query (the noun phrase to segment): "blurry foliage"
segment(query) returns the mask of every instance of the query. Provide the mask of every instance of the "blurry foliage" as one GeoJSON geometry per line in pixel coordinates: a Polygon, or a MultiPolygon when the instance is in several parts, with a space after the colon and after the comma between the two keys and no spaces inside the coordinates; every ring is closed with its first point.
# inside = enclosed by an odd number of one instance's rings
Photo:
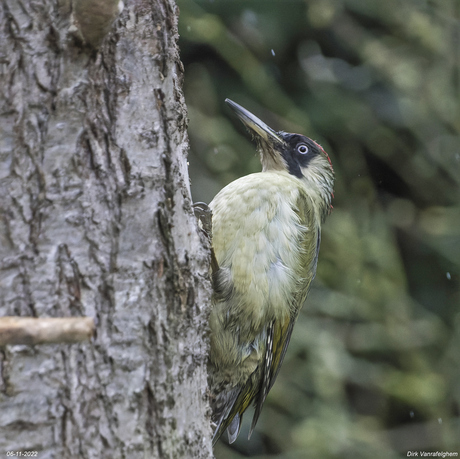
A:
{"type": "Polygon", "coordinates": [[[302,133],[319,141],[330,155],[336,172],[334,210],[324,226],[317,278],[295,329],[289,351],[250,442],[246,440],[250,412],[238,441],[230,448],[221,441],[216,449],[216,458],[260,457],[299,458],[405,458],[409,450],[460,451],[460,2],[456,0],[415,0],[203,1],[179,0],[181,56],[185,66],[185,94],[189,111],[191,151],[189,159],[194,201],[209,201],[223,186],[242,175],[261,170],[255,150],[241,124],[223,104],[227,96],[255,113],[276,130],[302,133]]]}

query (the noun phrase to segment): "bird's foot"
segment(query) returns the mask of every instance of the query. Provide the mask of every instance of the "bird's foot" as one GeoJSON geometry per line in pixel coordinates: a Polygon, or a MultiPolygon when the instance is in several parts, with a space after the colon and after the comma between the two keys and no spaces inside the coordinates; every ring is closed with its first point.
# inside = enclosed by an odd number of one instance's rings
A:
{"type": "Polygon", "coordinates": [[[195,215],[198,219],[200,228],[203,231],[210,241],[212,240],[212,211],[206,203],[202,202],[198,202],[193,204],[192,208],[193,207],[195,215]]]}

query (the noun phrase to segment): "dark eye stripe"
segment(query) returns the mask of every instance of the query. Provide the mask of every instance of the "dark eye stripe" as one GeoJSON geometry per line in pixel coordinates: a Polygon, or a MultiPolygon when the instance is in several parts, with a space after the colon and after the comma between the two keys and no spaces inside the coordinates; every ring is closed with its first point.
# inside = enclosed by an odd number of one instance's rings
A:
{"type": "Polygon", "coordinates": [[[286,163],[288,171],[291,175],[301,178],[303,177],[301,168],[306,168],[310,162],[319,152],[317,144],[307,137],[297,134],[292,134],[280,132],[280,133],[287,146],[282,150],[282,155],[286,163]],[[305,147],[307,151],[302,152],[303,147],[305,147]]]}

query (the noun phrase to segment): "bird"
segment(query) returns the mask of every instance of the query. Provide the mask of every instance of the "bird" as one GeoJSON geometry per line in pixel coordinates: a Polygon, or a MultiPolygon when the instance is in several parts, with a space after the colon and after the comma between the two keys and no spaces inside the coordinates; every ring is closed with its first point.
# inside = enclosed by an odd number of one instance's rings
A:
{"type": "Polygon", "coordinates": [[[213,290],[209,320],[210,344],[208,367],[213,446],[227,429],[229,443],[233,443],[239,435],[244,411],[252,404],[255,408],[249,435],[249,439],[257,422],[268,393],[275,382],[287,350],[295,322],[315,277],[321,238],[321,226],[332,209],[334,171],[329,156],[318,143],[303,135],[274,130],[253,114],[230,99],[225,99],[227,103],[255,139],[263,171],[239,178],[223,188],[210,203],[211,219],[212,278],[213,290]]]}

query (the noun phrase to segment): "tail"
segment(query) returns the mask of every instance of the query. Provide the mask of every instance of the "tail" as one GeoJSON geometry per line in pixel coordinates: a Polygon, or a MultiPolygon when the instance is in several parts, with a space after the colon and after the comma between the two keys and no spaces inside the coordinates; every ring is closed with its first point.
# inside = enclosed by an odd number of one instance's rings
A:
{"type": "Polygon", "coordinates": [[[239,433],[244,412],[253,401],[259,391],[260,379],[259,371],[257,370],[251,374],[244,387],[236,386],[227,391],[223,390],[217,396],[214,403],[212,404],[213,412],[212,418],[216,426],[213,438],[213,444],[215,444],[224,431],[228,428],[229,442],[231,443],[235,441],[239,433]]]}
{"type": "Polygon", "coordinates": [[[236,439],[240,430],[242,417],[237,413],[232,412],[241,390],[241,388],[237,386],[229,391],[223,391],[218,394],[213,402],[211,402],[212,412],[212,421],[215,426],[212,443],[213,443],[213,447],[224,431],[228,428],[229,442],[233,443],[236,439]]]}

